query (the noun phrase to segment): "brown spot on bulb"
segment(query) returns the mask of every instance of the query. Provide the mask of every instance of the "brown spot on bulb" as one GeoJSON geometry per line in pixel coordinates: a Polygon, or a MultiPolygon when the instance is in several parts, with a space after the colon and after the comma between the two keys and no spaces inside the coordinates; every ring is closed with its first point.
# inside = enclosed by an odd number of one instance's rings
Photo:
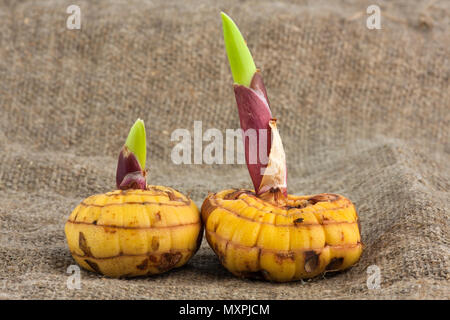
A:
{"type": "Polygon", "coordinates": [[[157,251],[158,250],[160,245],[159,240],[159,238],[155,236],[155,237],[152,238],[151,247],[153,251],[157,251]]]}
{"type": "Polygon", "coordinates": [[[113,228],[107,227],[103,227],[103,228],[106,233],[110,233],[113,234],[117,232],[118,231],[113,228]]]}
{"type": "Polygon", "coordinates": [[[90,248],[87,243],[87,241],[83,233],[81,232],[79,232],[79,247],[82,252],[83,250],[84,255],[89,257],[93,255],[92,254],[90,248]]]}
{"type": "Polygon", "coordinates": [[[307,251],[304,253],[305,259],[305,265],[304,267],[306,272],[309,273],[313,272],[318,267],[319,263],[319,256],[315,251],[311,250],[312,251],[307,251]]]}
{"type": "Polygon", "coordinates": [[[137,268],[137,269],[141,270],[145,270],[147,269],[149,260],[148,259],[144,259],[141,264],[140,264],[136,266],[137,268]]]}
{"type": "Polygon", "coordinates": [[[337,270],[342,266],[344,259],[343,257],[334,257],[327,266],[326,269],[330,271],[337,270]]]}
{"type": "Polygon", "coordinates": [[[166,271],[172,268],[181,260],[182,256],[183,255],[179,252],[176,252],[172,253],[166,253],[162,254],[160,261],[160,264],[156,267],[161,271],[166,271]]]}
{"type": "Polygon", "coordinates": [[[213,201],[209,196],[203,203],[201,209],[202,215],[204,215],[204,217],[208,217],[217,207],[213,202],[213,201]]]}
{"type": "Polygon", "coordinates": [[[279,253],[275,253],[275,260],[278,264],[282,264],[284,260],[288,260],[295,261],[295,256],[294,252],[290,251],[289,252],[283,253],[277,252],[279,253]]]}
{"type": "Polygon", "coordinates": [[[94,262],[87,259],[83,260],[88,264],[90,268],[94,270],[95,272],[100,273],[101,273],[101,271],[97,263],[94,262]]]}
{"type": "Polygon", "coordinates": [[[335,201],[339,199],[339,196],[335,194],[318,194],[308,199],[308,203],[309,201],[311,204],[315,204],[319,202],[331,202],[335,201]]]}

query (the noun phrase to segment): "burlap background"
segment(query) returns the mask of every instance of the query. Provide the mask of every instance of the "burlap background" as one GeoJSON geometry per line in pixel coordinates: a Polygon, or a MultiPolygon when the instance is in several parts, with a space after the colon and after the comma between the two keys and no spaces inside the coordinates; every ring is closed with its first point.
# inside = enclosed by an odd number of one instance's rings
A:
{"type": "Polygon", "coordinates": [[[365,8],[376,1],[284,1],[231,1],[221,4],[210,1],[2,1],[0,10],[0,298],[148,298],[152,299],[197,298],[262,298],[289,299],[312,298],[449,298],[449,209],[450,45],[450,3],[446,1],[409,1],[381,2],[383,30],[367,30],[365,8]],[[82,290],[68,290],[66,269],[73,261],[66,246],[63,228],[69,213],[84,197],[113,189],[117,154],[133,121],[138,117],[145,120],[148,130],[150,183],[168,185],[190,194],[199,207],[208,192],[230,187],[251,187],[245,165],[173,165],[169,155],[175,143],[170,141],[171,132],[177,128],[193,129],[193,120],[203,120],[203,128],[238,128],[239,124],[221,32],[220,9],[229,13],[242,29],[258,65],[262,69],[274,113],[278,119],[288,159],[290,193],[302,194],[331,192],[344,194],[354,201],[360,214],[365,250],[359,264],[346,272],[302,282],[279,284],[237,279],[223,269],[205,240],[200,251],[185,267],[160,276],[128,280],[109,279],[82,271],[82,290]],[[65,29],[67,6],[75,2],[82,7],[82,31],[65,29]],[[381,290],[369,290],[366,284],[369,265],[377,265],[381,271],[381,290]]]}

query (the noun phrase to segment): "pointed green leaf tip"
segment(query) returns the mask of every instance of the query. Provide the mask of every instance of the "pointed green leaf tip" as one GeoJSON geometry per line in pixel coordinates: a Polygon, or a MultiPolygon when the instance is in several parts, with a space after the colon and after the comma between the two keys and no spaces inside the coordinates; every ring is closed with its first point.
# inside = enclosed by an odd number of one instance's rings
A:
{"type": "Polygon", "coordinates": [[[226,49],[233,77],[235,83],[249,87],[254,74],[256,71],[256,67],[250,52],[242,35],[236,25],[230,17],[223,12],[221,14],[223,25],[223,30],[226,49]]]}
{"type": "Polygon", "coordinates": [[[146,135],[145,128],[143,120],[138,119],[131,128],[125,144],[126,147],[135,155],[138,160],[142,170],[145,170],[146,154],[146,135]]]}

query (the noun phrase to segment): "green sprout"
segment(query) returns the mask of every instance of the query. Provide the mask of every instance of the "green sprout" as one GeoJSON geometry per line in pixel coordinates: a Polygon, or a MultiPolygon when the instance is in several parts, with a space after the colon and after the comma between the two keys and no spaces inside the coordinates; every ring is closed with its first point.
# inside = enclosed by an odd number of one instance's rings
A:
{"type": "Polygon", "coordinates": [[[250,52],[242,35],[238,28],[231,18],[222,11],[221,14],[223,25],[223,32],[227,54],[233,77],[235,83],[248,87],[250,86],[252,78],[256,71],[256,67],[250,52]]]}
{"type": "Polygon", "coordinates": [[[131,128],[125,144],[125,145],[136,157],[142,169],[145,170],[146,154],[146,135],[145,128],[143,120],[138,119],[131,128]]]}

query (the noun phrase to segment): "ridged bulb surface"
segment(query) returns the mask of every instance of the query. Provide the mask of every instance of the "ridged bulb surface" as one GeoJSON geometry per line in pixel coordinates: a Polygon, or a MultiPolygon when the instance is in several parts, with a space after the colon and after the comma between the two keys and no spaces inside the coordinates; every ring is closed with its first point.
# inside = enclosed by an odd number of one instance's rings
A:
{"type": "Polygon", "coordinates": [[[157,274],[182,266],[194,255],[200,245],[203,233],[202,224],[199,211],[194,202],[179,192],[171,188],[160,186],[148,186],[146,190],[120,190],[92,196],[85,199],[72,212],[65,226],[65,232],[69,248],[73,257],[79,265],[86,269],[112,277],[130,277],[157,274]]]}
{"type": "Polygon", "coordinates": [[[218,193],[209,195],[203,204],[201,212],[207,241],[219,258],[224,267],[237,276],[263,278],[271,281],[284,282],[314,277],[324,272],[344,270],[357,262],[362,252],[362,247],[359,223],[357,213],[352,202],[343,196],[332,194],[320,194],[312,196],[288,196],[286,205],[280,206],[264,201],[248,190],[225,190],[218,193]]]}

